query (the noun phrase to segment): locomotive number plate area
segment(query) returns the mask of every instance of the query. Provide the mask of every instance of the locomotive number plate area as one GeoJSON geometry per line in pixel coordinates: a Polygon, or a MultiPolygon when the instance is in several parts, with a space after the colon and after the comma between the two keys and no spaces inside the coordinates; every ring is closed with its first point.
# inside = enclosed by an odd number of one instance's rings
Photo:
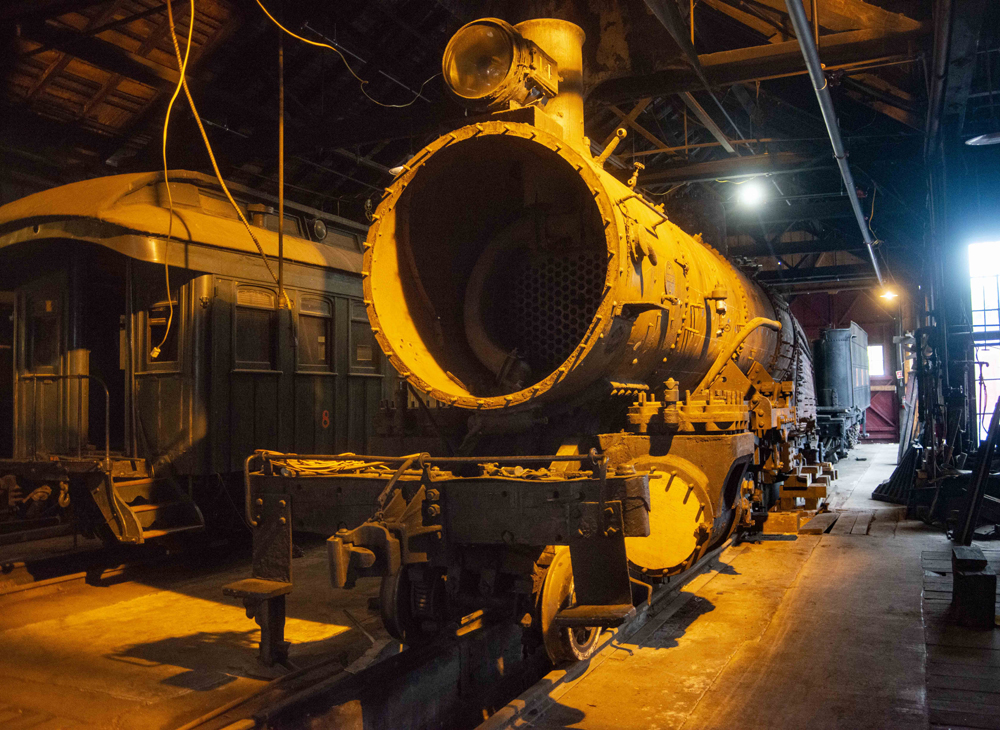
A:
{"type": "MultiPolygon", "coordinates": [[[[572,541],[602,536],[609,525],[603,524],[604,513],[598,509],[601,503],[601,481],[595,478],[556,480],[528,480],[512,478],[470,478],[440,481],[433,485],[441,491],[443,505],[443,525],[446,539],[452,544],[567,545],[572,541]]],[[[625,536],[645,536],[649,534],[649,475],[627,477],[609,477],[606,482],[605,509],[623,525],[625,536]]]]}

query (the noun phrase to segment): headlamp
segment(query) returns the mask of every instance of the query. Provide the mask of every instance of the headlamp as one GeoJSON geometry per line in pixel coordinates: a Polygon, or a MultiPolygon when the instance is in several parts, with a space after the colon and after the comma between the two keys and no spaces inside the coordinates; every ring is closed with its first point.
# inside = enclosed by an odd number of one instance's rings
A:
{"type": "Polygon", "coordinates": [[[448,88],[465,105],[480,109],[494,109],[513,104],[523,106],[555,96],[558,91],[558,68],[556,62],[533,42],[523,37],[513,26],[499,19],[488,18],[470,22],[458,30],[449,42],[444,53],[442,65],[443,77],[448,88]]]}

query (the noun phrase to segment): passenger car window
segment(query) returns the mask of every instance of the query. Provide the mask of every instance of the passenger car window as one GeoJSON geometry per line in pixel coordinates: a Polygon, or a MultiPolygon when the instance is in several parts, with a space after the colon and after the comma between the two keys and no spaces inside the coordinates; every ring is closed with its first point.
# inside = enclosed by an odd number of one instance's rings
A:
{"type": "Polygon", "coordinates": [[[29,367],[33,371],[58,367],[61,328],[60,323],[60,308],[58,299],[39,298],[30,300],[29,311],[29,367]]]}
{"type": "Polygon", "coordinates": [[[310,370],[333,371],[333,348],[334,338],[332,308],[331,303],[325,299],[303,297],[300,303],[297,338],[298,342],[298,358],[299,366],[310,370]]]}
{"type": "Polygon", "coordinates": [[[173,318],[170,322],[170,306],[164,301],[151,307],[147,313],[147,345],[146,350],[149,361],[157,363],[176,362],[178,358],[178,332],[180,325],[180,318],[177,303],[173,303],[173,318]],[[159,355],[155,358],[149,356],[150,350],[160,345],[159,355]],[[167,329],[169,321],[169,333],[167,329]]]}
{"type": "Polygon", "coordinates": [[[240,287],[237,291],[237,299],[235,311],[235,364],[237,368],[273,370],[275,366],[276,295],[272,291],[255,287],[240,287]]]}

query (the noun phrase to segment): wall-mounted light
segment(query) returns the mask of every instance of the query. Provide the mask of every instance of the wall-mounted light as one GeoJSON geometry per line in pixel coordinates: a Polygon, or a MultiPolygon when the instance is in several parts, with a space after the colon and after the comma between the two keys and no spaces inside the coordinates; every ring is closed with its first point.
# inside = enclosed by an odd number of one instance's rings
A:
{"type": "Polygon", "coordinates": [[[892,290],[886,289],[880,295],[880,297],[887,300],[891,300],[897,298],[898,294],[892,290]]]}

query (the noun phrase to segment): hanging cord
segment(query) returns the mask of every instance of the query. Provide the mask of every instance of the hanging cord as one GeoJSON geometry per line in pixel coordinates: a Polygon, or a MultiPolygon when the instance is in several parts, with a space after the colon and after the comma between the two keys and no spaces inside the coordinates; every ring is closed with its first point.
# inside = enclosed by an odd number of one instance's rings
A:
{"type": "MultiPolygon", "coordinates": [[[[987,388],[984,376],[984,368],[988,363],[979,363],[979,377],[978,381],[979,389],[979,406],[985,406],[987,399],[987,388]]],[[[985,410],[980,414],[979,423],[981,431],[986,431],[986,414],[985,410]]]]}
{"type": "Polygon", "coordinates": [[[869,230],[876,239],[873,245],[877,245],[880,242],[877,235],[872,228],[872,224],[874,216],[875,204],[875,200],[877,192],[877,185],[873,187],[871,209],[868,221],[869,230]]]}
{"type": "MultiPolygon", "coordinates": [[[[180,93],[188,64],[192,42],[195,15],[194,0],[191,0],[190,18],[189,29],[185,53],[183,61],[179,60],[179,79],[167,108],[163,126],[162,143],[162,154],[164,170],[164,184],[167,191],[169,214],[167,238],[164,244],[164,271],[166,294],[169,311],[166,328],[162,339],[150,352],[150,356],[153,360],[158,357],[170,333],[173,314],[173,306],[169,275],[168,249],[172,234],[172,229],[174,218],[173,200],[169,182],[169,169],[167,159],[167,143],[169,122],[173,106],[180,93]]],[[[171,1],[168,0],[168,9],[171,1]]]]}
{"type": "MultiPolygon", "coordinates": [[[[271,279],[277,284],[278,280],[260,243],[253,231],[242,210],[232,196],[224,180],[215,157],[201,119],[187,84],[186,78],[182,73],[181,81],[185,94],[198,127],[217,179],[230,204],[234,209],[254,243],[271,279]]],[[[171,38],[177,59],[180,63],[182,57],[176,35],[171,3],[167,1],[168,17],[171,38]]],[[[286,306],[291,307],[286,293],[284,297],[286,306]]],[[[194,0],[191,0],[192,6],[192,16],[194,13],[194,0]]]]}
{"type": "Polygon", "coordinates": [[[284,32],[300,41],[313,46],[331,50],[338,54],[349,72],[360,83],[360,89],[365,96],[376,105],[388,108],[404,108],[414,104],[421,95],[425,86],[432,80],[441,74],[441,72],[436,73],[427,79],[421,84],[414,97],[409,102],[402,104],[387,104],[379,101],[367,93],[366,87],[370,82],[362,78],[353,70],[344,54],[338,49],[332,45],[307,39],[289,30],[278,21],[266,8],[260,0],[255,1],[268,18],[284,32]]]}

